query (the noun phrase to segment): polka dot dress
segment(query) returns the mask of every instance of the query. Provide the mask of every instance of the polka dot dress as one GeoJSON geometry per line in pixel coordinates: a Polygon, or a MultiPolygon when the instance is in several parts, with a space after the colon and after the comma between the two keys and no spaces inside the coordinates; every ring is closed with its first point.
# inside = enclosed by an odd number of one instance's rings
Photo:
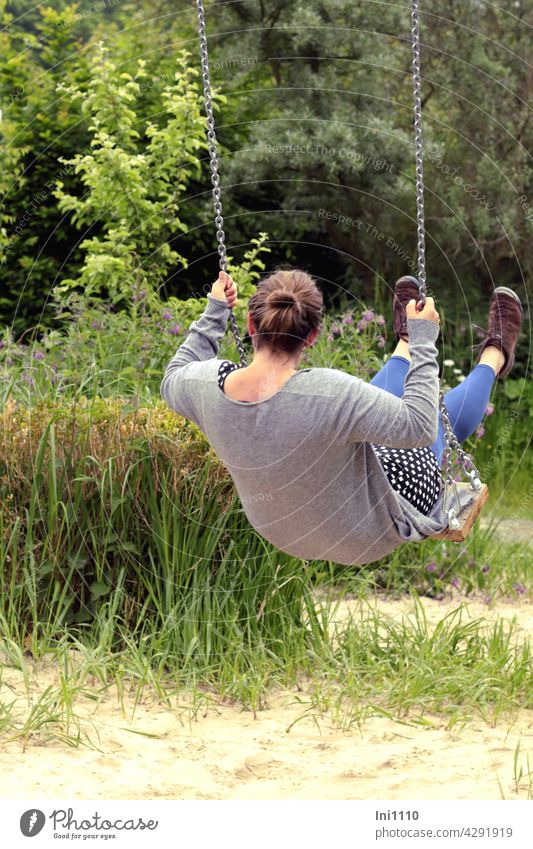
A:
{"type": "Polygon", "coordinates": [[[218,382],[219,388],[223,391],[224,382],[229,373],[234,370],[241,367],[237,364],[231,361],[223,360],[218,370],[218,382]]]}
{"type": "MultiPolygon", "coordinates": [[[[436,457],[430,447],[426,447],[415,449],[397,449],[384,446],[371,445],[378,458],[393,489],[400,494],[424,515],[428,515],[436,502],[441,490],[441,476],[436,457]]],[[[241,366],[225,359],[221,364],[218,371],[218,386],[223,392],[224,382],[228,374],[241,366]]]]}
{"type": "Polygon", "coordinates": [[[435,504],[441,491],[442,480],[437,460],[430,446],[416,449],[400,449],[374,445],[373,448],[393,489],[400,494],[424,515],[428,515],[435,504]]]}

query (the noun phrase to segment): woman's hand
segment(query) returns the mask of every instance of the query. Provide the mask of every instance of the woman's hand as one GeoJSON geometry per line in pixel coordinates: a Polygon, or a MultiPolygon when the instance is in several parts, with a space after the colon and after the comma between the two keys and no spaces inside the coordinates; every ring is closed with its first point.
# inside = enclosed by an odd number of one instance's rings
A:
{"type": "Polygon", "coordinates": [[[237,287],[230,275],[220,270],[218,280],[213,284],[211,292],[212,296],[218,299],[226,301],[229,308],[233,308],[237,300],[237,287]]]}
{"type": "Polygon", "coordinates": [[[417,301],[414,299],[409,302],[406,307],[406,315],[408,319],[425,319],[430,320],[440,326],[440,317],[435,307],[434,299],[431,297],[427,297],[423,308],[419,311],[417,308],[417,301]]]}

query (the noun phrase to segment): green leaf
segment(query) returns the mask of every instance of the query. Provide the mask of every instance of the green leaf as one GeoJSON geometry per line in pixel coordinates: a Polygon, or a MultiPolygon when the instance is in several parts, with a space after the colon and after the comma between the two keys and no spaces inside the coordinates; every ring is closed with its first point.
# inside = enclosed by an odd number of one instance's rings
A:
{"type": "Polygon", "coordinates": [[[99,598],[104,596],[108,594],[111,590],[110,586],[101,582],[94,582],[90,587],[90,592],[93,598],[99,598]]]}
{"type": "Polygon", "coordinates": [[[507,380],[504,384],[504,391],[507,398],[511,400],[515,400],[519,398],[524,392],[525,388],[525,379],[519,379],[517,380],[507,380]]]}
{"type": "Polygon", "coordinates": [[[82,568],[88,564],[89,560],[88,556],[81,553],[77,553],[75,554],[69,554],[67,557],[70,566],[77,570],[82,570],[82,568]]]}

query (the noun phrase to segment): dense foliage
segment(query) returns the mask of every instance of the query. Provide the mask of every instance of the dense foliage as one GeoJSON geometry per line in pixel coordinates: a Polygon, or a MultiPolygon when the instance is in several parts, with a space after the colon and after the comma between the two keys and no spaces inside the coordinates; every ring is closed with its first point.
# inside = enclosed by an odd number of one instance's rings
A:
{"type": "MultiPolygon", "coordinates": [[[[194,7],[189,2],[53,2],[27,10],[3,0],[0,42],[4,63],[0,78],[0,195],[0,316],[18,332],[54,320],[47,304],[52,289],[71,280],[100,292],[109,273],[113,293],[122,274],[124,289],[165,286],[167,294],[191,295],[213,275],[213,237],[208,168],[205,155],[194,7]]],[[[414,189],[408,8],[392,4],[270,0],[208,6],[209,43],[216,94],[228,239],[238,257],[260,230],[269,232],[272,262],[298,263],[316,272],[330,299],[346,291],[369,300],[377,287],[384,294],[397,275],[415,269],[414,189]]],[[[451,318],[462,317],[467,299],[476,316],[495,282],[516,284],[522,294],[532,267],[527,245],[533,230],[530,103],[532,80],[528,64],[528,3],[516,2],[512,12],[480,2],[439,2],[422,14],[429,275],[451,318]]]]}

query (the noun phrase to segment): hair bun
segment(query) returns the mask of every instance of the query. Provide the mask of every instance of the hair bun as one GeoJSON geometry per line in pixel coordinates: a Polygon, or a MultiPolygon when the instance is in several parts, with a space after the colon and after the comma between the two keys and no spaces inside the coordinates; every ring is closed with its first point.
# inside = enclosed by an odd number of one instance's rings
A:
{"type": "Polygon", "coordinates": [[[297,301],[293,293],[289,291],[277,290],[270,293],[267,298],[269,305],[273,307],[283,308],[295,306],[297,301]]]}

